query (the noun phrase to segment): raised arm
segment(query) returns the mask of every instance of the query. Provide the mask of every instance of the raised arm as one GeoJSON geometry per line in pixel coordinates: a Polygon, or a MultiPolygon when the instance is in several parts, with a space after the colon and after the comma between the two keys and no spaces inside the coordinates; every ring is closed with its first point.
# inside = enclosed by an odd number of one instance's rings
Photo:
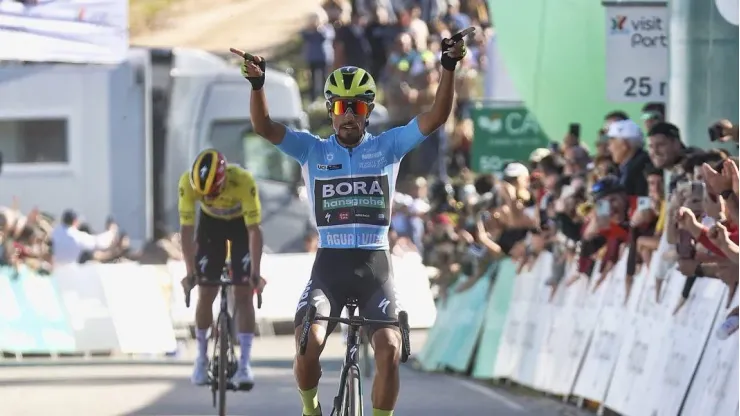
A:
{"type": "Polygon", "coordinates": [[[252,85],[252,89],[250,101],[250,115],[253,126],[254,132],[266,139],[276,146],[282,142],[286,132],[286,127],[280,123],[275,122],[271,120],[269,115],[266,96],[264,90],[266,64],[264,58],[250,55],[238,49],[232,48],[229,50],[240,57],[244,60],[241,68],[242,74],[252,85]]]}
{"type": "Polygon", "coordinates": [[[442,48],[443,48],[441,63],[443,68],[440,83],[437,90],[434,102],[430,110],[419,115],[418,120],[419,129],[424,136],[427,136],[443,125],[447,120],[451,112],[454,99],[455,72],[456,64],[466,55],[464,40],[455,41],[450,39],[444,39],[442,48]]]}

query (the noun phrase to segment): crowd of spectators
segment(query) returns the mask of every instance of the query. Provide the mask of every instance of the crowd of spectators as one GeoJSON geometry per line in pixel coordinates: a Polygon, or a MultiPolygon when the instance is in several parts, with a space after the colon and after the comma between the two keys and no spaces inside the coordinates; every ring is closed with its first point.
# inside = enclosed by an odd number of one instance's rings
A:
{"type": "MultiPolygon", "coordinates": [[[[458,176],[448,180],[433,179],[428,186],[422,177],[398,187],[411,193],[396,198],[391,233],[394,252],[419,252],[428,267],[435,269],[434,279],[442,299],[459,276],[471,277],[459,290],[463,290],[482,276],[492,262],[508,256],[522,267],[530,267],[540,253],[548,249],[554,256],[555,266],[548,283],[554,293],[581,279],[595,279],[595,288],[602,284],[623,253],[628,252],[626,284],[627,297],[640,268],[658,264],[656,301],[671,302],[676,313],[684,305],[697,278],[718,278],[729,287],[727,307],[736,293],[738,282],[738,210],[738,159],[725,149],[737,150],[738,127],[725,119],[709,127],[710,141],[724,144],[712,150],[686,146],[677,126],[665,120],[663,104],[652,103],[645,106],[639,123],[631,119],[622,111],[606,114],[592,153],[583,145],[579,137],[569,133],[561,142],[533,151],[529,160],[508,163],[500,175],[476,175],[464,168],[458,176]],[[680,299],[661,299],[661,284],[674,264],[687,277],[680,299]],[[569,274],[568,264],[575,264],[575,274],[569,274]],[[652,261],[655,252],[661,253],[658,261],[652,261]]],[[[716,333],[724,339],[738,329],[738,311],[736,307],[716,333]]]]}
{"type": "Polygon", "coordinates": [[[58,221],[54,216],[34,209],[24,214],[18,207],[18,201],[14,200],[10,206],[0,206],[0,267],[5,266],[17,270],[22,266],[43,274],[51,273],[53,268],[73,263],[83,264],[88,262],[111,263],[134,261],[151,264],[165,264],[168,259],[181,259],[182,255],[179,244],[179,237],[174,235],[148,243],[140,250],[134,250],[126,233],[120,229],[112,218],[108,220],[102,233],[94,233],[90,226],[73,210],[64,211],[58,221]]]}
{"type": "Polygon", "coordinates": [[[380,91],[378,99],[388,110],[390,127],[406,124],[416,115],[430,108],[434,100],[440,73],[441,40],[468,27],[475,27],[476,31],[465,40],[469,52],[456,71],[457,80],[454,113],[447,125],[430,136],[424,143],[405,158],[401,168],[401,176],[434,174],[445,176],[449,167],[455,174],[466,165],[469,144],[472,136],[468,111],[479,89],[479,72],[486,70],[485,50],[492,33],[486,0],[327,0],[321,9],[317,10],[302,33],[304,58],[309,81],[308,94],[311,100],[323,100],[323,86],[330,70],[343,66],[357,66],[369,70],[375,79],[380,91]]]}

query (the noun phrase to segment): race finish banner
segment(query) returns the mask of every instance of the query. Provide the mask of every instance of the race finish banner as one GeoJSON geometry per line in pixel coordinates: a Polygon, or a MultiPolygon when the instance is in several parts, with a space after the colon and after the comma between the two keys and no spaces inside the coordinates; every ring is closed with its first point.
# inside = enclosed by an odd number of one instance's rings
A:
{"type": "Polygon", "coordinates": [[[615,102],[665,102],[667,98],[669,58],[668,53],[668,35],[669,23],[668,10],[665,1],[604,1],[606,21],[606,99],[615,102]]]}
{"type": "Polygon", "coordinates": [[[473,141],[471,151],[471,163],[473,171],[484,173],[500,173],[507,162],[514,161],[527,161],[532,151],[548,145],[548,138],[540,127],[533,114],[521,103],[513,103],[479,102],[471,111],[474,129],[473,141]]]}
{"type": "Polygon", "coordinates": [[[125,60],[128,49],[128,0],[0,0],[0,60],[82,63],[114,64],[125,60]]]}

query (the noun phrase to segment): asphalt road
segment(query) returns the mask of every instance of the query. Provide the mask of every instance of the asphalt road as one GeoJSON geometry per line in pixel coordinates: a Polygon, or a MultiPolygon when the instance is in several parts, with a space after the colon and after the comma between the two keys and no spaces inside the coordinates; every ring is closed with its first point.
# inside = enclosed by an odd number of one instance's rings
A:
{"type": "MultiPolygon", "coordinates": [[[[188,347],[179,359],[170,361],[98,361],[85,363],[62,361],[55,365],[26,361],[18,365],[7,360],[0,364],[0,414],[18,416],[45,414],[59,416],[171,416],[180,415],[195,416],[215,414],[209,389],[189,385],[191,351],[188,347]]],[[[518,395],[447,375],[420,373],[406,366],[402,371],[402,390],[396,412],[400,416],[480,415],[523,416],[580,415],[584,412],[547,398],[518,395]]],[[[292,340],[288,337],[275,337],[256,341],[253,361],[257,382],[255,389],[248,393],[228,393],[229,415],[251,416],[291,416],[300,414],[300,404],[292,375],[292,340]]],[[[332,398],[336,391],[342,346],[339,338],[329,339],[323,362],[324,374],[319,388],[325,416],[329,414],[332,398]]],[[[422,346],[424,333],[416,333],[412,341],[416,349],[422,346]]],[[[366,414],[370,414],[370,385],[365,388],[366,414]]]]}

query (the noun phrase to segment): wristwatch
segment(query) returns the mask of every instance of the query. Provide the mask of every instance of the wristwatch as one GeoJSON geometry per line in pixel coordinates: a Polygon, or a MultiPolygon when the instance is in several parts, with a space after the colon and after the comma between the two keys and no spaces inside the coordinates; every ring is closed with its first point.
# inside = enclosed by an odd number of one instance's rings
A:
{"type": "Polygon", "coordinates": [[[730,198],[733,194],[734,193],[733,190],[729,189],[721,192],[720,195],[722,198],[726,200],[730,198]]]}

